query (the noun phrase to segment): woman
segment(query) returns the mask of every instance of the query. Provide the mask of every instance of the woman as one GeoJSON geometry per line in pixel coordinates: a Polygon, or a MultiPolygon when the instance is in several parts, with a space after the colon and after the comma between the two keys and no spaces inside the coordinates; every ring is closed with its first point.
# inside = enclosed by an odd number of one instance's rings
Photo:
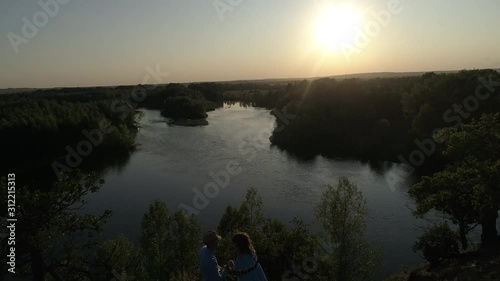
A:
{"type": "Polygon", "coordinates": [[[236,262],[230,261],[228,265],[231,273],[237,276],[237,281],[267,281],[266,277],[261,266],[258,261],[254,247],[253,247],[251,239],[247,233],[242,232],[235,235],[232,237],[233,246],[237,254],[236,262]]]}

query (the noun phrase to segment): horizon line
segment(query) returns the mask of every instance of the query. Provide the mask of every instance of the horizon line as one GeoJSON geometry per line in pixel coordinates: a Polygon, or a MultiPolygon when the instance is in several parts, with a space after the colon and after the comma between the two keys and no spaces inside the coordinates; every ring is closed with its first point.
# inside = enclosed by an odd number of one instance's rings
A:
{"type": "MultiPolygon", "coordinates": [[[[23,89],[30,90],[42,90],[72,88],[109,88],[113,87],[147,85],[157,85],[180,84],[210,83],[226,83],[249,82],[262,82],[276,80],[274,81],[308,80],[312,79],[333,78],[346,76],[388,74],[409,74],[409,76],[416,76],[430,72],[441,73],[455,73],[464,70],[486,70],[491,69],[500,72],[500,67],[496,68],[467,68],[451,70],[438,70],[416,71],[390,71],[370,72],[350,73],[334,75],[324,76],[296,77],[290,77],[286,78],[280,77],[244,79],[226,80],[206,80],[198,81],[178,82],[174,82],[154,84],[132,84],[110,85],[75,86],[64,86],[42,87],[16,87],[0,88],[0,90],[19,90],[23,89]]],[[[381,78],[376,76],[371,78],[381,78]]]]}

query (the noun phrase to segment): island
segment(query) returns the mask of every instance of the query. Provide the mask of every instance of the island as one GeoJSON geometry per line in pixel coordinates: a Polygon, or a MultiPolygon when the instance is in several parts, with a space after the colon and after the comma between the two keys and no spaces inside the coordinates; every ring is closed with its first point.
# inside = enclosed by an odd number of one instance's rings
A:
{"type": "Polygon", "coordinates": [[[182,84],[171,84],[160,88],[147,95],[146,99],[142,102],[141,106],[148,108],[161,110],[162,116],[167,118],[167,123],[171,125],[188,126],[201,126],[208,125],[207,117],[209,112],[214,110],[222,105],[222,93],[216,88],[220,86],[213,83],[200,83],[198,84],[192,84],[188,87],[182,84]]]}

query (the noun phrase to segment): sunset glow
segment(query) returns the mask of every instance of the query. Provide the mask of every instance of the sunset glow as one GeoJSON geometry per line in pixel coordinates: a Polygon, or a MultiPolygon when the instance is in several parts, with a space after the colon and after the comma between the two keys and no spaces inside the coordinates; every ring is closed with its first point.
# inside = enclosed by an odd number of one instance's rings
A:
{"type": "Polygon", "coordinates": [[[343,43],[347,44],[351,44],[355,38],[356,32],[356,28],[360,26],[363,20],[362,13],[353,7],[343,6],[327,5],[320,13],[315,28],[317,42],[318,46],[327,50],[337,50],[343,43]]]}

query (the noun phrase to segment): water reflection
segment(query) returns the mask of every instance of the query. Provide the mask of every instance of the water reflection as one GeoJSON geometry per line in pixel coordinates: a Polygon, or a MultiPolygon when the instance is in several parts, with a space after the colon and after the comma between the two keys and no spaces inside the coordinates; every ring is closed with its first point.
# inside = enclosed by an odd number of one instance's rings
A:
{"type": "Polygon", "coordinates": [[[387,180],[387,176],[399,169],[399,165],[386,162],[363,162],[355,160],[336,160],[318,156],[292,154],[271,145],[268,139],[258,144],[252,143],[262,129],[274,125],[274,119],[269,110],[252,107],[247,103],[232,102],[225,104],[223,108],[209,113],[210,126],[198,127],[167,126],[164,122],[156,122],[162,119],[159,111],[145,110],[140,124],[141,128],[137,136],[138,148],[130,157],[105,170],[105,184],[99,194],[91,195],[89,207],[97,213],[109,208],[115,210],[105,234],[109,238],[123,232],[133,240],[138,239],[142,217],[152,200],[162,200],[173,210],[181,204],[192,205],[194,189],[203,190],[204,186],[214,180],[212,175],[224,170],[228,162],[237,161],[241,170],[240,174],[230,178],[229,184],[201,210],[197,218],[204,229],[215,229],[227,205],[240,205],[248,187],[256,187],[263,198],[265,215],[286,222],[298,217],[310,224],[312,230],[318,230],[319,226],[314,217],[314,210],[325,184],[334,185],[342,175],[350,178],[362,191],[367,200],[371,218],[368,222],[368,238],[374,244],[383,248],[385,264],[382,271],[396,271],[403,265],[412,265],[421,261],[410,249],[418,232],[418,226],[424,223],[413,218],[410,211],[411,205],[406,192],[411,182],[402,183],[396,188],[387,180]]]}

